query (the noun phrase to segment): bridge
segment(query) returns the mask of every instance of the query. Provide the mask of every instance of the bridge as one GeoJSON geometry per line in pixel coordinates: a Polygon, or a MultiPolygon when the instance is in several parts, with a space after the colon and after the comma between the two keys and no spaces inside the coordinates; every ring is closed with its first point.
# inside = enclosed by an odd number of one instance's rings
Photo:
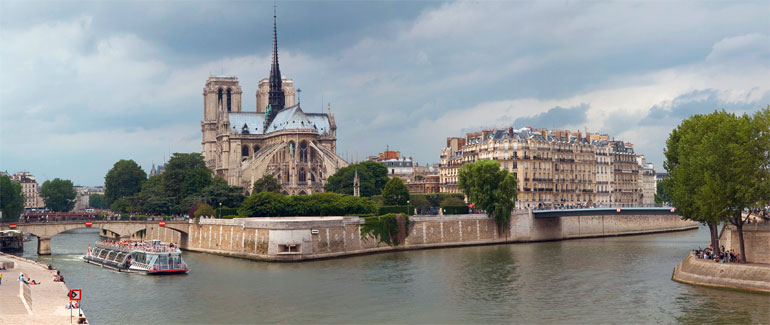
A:
{"type": "MultiPolygon", "coordinates": [[[[11,225],[15,225],[15,229],[23,233],[28,233],[38,237],[38,244],[37,251],[38,255],[51,255],[50,239],[58,233],[80,228],[92,228],[99,229],[109,233],[117,239],[128,239],[133,235],[141,231],[146,231],[147,227],[159,225],[159,221],[119,221],[97,220],[84,220],[80,221],[45,222],[15,223],[14,224],[6,223],[0,224],[0,230],[7,230],[11,229],[11,225]]],[[[165,221],[164,227],[181,233],[184,242],[186,240],[189,229],[189,223],[185,221],[165,221]]]]}
{"type": "Polygon", "coordinates": [[[671,207],[614,207],[612,208],[592,208],[570,209],[540,210],[534,210],[533,214],[535,218],[551,218],[568,217],[614,215],[677,215],[676,210],[671,207]]]}

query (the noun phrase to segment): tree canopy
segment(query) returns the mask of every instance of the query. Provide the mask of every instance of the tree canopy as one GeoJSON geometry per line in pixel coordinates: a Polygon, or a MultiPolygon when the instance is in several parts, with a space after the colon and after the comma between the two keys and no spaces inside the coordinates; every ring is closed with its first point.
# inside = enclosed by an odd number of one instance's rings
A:
{"type": "Polygon", "coordinates": [[[281,192],[282,187],[278,181],[273,175],[267,174],[262,177],[254,182],[252,190],[252,193],[270,192],[279,193],[281,192]]]}
{"type": "Polygon", "coordinates": [[[360,195],[364,197],[370,197],[374,195],[380,195],[385,186],[388,181],[388,174],[386,166],[382,163],[371,161],[368,161],[357,164],[352,164],[339,170],[328,178],[325,191],[351,195],[353,194],[353,181],[357,170],[360,183],[360,195]]]}
{"type": "Polygon", "coordinates": [[[512,211],[515,205],[515,201],[517,194],[517,183],[516,178],[505,169],[501,169],[498,161],[494,160],[481,160],[476,162],[463,165],[458,172],[458,187],[469,199],[477,207],[485,210],[490,217],[494,217],[500,230],[504,229],[509,223],[512,211]]]}
{"type": "Polygon", "coordinates": [[[129,197],[141,191],[141,184],[146,180],[147,175],[135,161],[131,160],[120,160],[109,170],[105,177],[105,200],[107,204],[112,204],[116,199],[129,197]]]}
{"type": "Polygon", "coordinates": [[[57,178],[53,180],[48,180],[43,183],[41,187],[41,196],[45,202],[45,206],[52,211],[57,212],[65,212],[70,211],[74,208],[76,196],[73,184],[70,180],[64,180],[57,178]]]}
{"type": "Polygon", "coordinates": [[[109,206],[106,202],[103,194],[91,194],[89,197],[89,207],[96,209],[107,209],[109,206]]]}
{"type": "Polygon", "coordinates": [[[401,180],[401,179],[397,177],[392,177],[386,184],[382,193],[383,201],[385,205],[406,205],[410,197],[409,193],[407,188],[401,180]]]}
{"type": "Polygon", "coordinates": [[[753,118],[747,115],[740,116],[720,110],[706,115],[695,115],[685,120],[670,134],[665,152],[666,160],[663,165],[670,173],[669,182],[664,185],[665,193],[684,218],[702,222],[708,225],[711,233],[712,248],[719,252],[718,227],[720,221],[725,220],[735,225],[738,232],[742,259],[745,258],[742,229],[743,222],[742,213],[745,209],[766,203],[770,193],[768,148],[770,144],[768,127],[766,122],[769,108],[756,113],[753,118]]]}
{"type": "Polygon", "coordinates": [[[18,220],[20,214],[24,211],[25,203],[25,198],[22,192],[22,188],[20,184],[15,182],[12,182],[10,176],[0,176],[0,211],[2,211],[2,221],[11,220],[18,220]]]}
{"type": "Polygon", "coordinates": [[[310,195],[303,195],[287,196],[282,194],[271,192],[255,193],[245,199],[242,205],[238,210],[238,215],[246,217],[296,216],[331,216],[360,215],[373,214],[376,210],[376,205],[370,200],[366,198],[344,195],[333,193],[318,193],[310,195]]]}

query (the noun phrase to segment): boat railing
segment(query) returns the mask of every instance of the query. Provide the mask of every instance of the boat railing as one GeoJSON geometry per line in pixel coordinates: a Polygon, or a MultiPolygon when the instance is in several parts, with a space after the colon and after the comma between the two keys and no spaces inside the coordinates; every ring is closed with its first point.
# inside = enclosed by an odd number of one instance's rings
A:
{"type": "Polygon", "coordinates": [[[166,245],[156,246],[155,245],[139,244],[134,246],[133,244],[117,244],[97,243],[96,247],[120,251],[129,253],[135,250],[143,251],[150,253],[165,253],[163,252],[173,253],[182,252],[176,247],[170,247],[166,245]]]}

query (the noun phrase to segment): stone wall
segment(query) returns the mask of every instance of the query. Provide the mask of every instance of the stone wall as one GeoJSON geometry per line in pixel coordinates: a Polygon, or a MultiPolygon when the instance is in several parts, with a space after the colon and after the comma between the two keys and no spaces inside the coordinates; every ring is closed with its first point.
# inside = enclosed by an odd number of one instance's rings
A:
{"type": "Polygon", "coordinates": [[[689,254],[680,264],[676,266],[672,275],[673,280],[685,283],[717,287],[756,291],[770,293],[770,266],[733,263],[717,263],[710,260],[697,259],[693,254],[689,254]]]}
{"type": "Polygon", "coordinates": [[[148,227],[143,239],[160,239],[164,241],[179,243],[183,249],[254,259],[277,261],[294,261],[387,251],[442,247],[553,240],[633,234],[691,229],[697,228],[697,223],[681,220],[677,215],[609,215],[549,218],[534,218],[532,213],[519,210],[512,215],[510,227],[503,232],[498,232],[495,220],[482,214],[435,216],[410,216],[409,233],[402,245],[390,247],[368,236],[361,236],[363,220],[357,217],[298,217],[219,219],[203,219],[197,224],[191,223],[187,234],[155,225],[148,227]]]}
{"type": "MultiPolygon", "coordinates": [[[[770,264],[770,223],[765,222],[761,223],[744,224],[743,228],[744,246],[746,253],[747,262],[754,263],[761,263],[770,264]]],[[[733,249],[737,252],[740,252],[740,247],[739,236],[734,225],[729,225],[722,233],[720,239],[720,245],[724,246],[727,250],[733,249]]]]}

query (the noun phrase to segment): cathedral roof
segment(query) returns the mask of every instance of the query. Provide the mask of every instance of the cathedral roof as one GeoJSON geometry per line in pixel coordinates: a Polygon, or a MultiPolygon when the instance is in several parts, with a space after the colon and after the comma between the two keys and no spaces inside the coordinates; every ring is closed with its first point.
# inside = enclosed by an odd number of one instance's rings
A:
{"type": "MultiPolygon", "coordinates": [[[[275,132],[283,130],[300,129],[314,129],[321,135],[330,131],[330,123],[328,114],[324,113],[305,113],[298,104],[284,109],[277,112],[267,129],[267,133],[275,132]]],[[[264,114],[252,112],[229,113],[230,126],[230,130],[236,133],[243,134],[244,124],[249,134],[263,134],[264,114]]]]}

